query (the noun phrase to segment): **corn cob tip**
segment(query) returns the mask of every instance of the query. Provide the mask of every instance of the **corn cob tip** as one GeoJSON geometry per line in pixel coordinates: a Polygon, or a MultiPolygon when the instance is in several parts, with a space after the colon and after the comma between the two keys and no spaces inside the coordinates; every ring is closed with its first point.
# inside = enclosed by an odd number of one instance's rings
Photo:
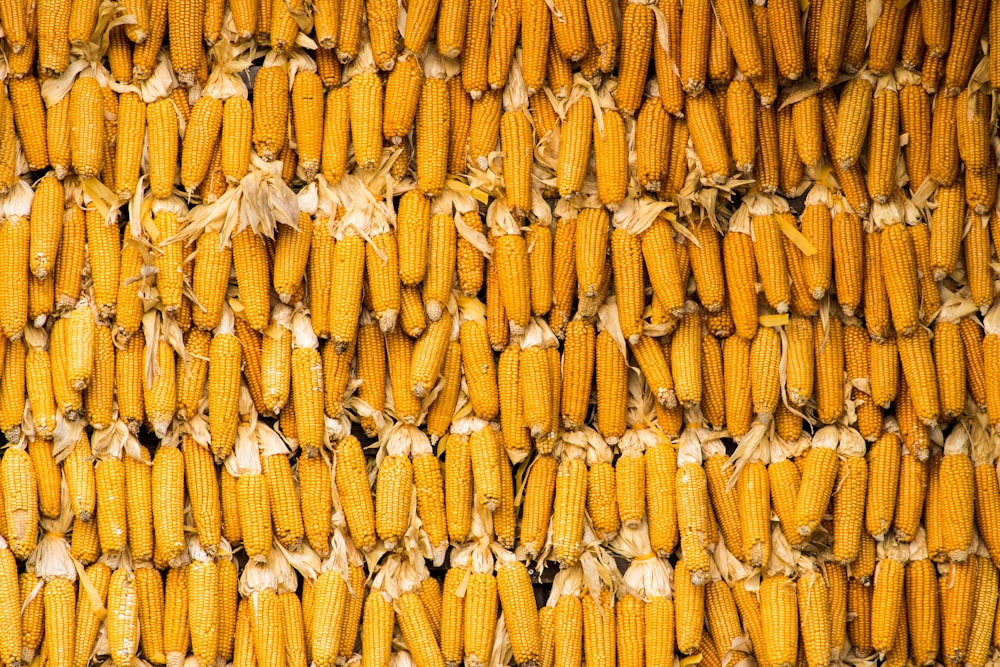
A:
{"type": "Polygon", "coordinates": [[[657,400],[664,408],[671,409],[677,407],[677,401],[675,392],[671,387],[670,389],[664,388],[659,388],[657,392],[657,400]]]}
{"type": "Polygon", "coordinates": [[[131,434],[137,436],[139,433],[142,424],[140,420],[136,419],[133,417],[128,417],[126,420],[128,429],[131,434]]]}
{"type": "Polygon", "coordinates": [[[428,320],[432,322],[435,322],[441,318],[443,309],[441,303],[437,301],[428,301],[425,305],[425,313],[428,320]]]}
{"type": "Polygon", "coordinates": [[[158,420],[153,422],[154,433],[155,433],[157,438],[162,439],[166,437],[171,425],[171,420],[158,420]]]}
{"type": "Polygon", "coordinates": [[[398,311],[394,310],[385,310],[378,317],[380,330],[384,333],[391,333],[395,328],[398,316],[398,311]]]}
{"type": "Polygon", "coordinates": [[[696,79],[690,79],[684,83],[684,90],[690,97],[696,97],[704,91],[704,82],[696,79]]]}

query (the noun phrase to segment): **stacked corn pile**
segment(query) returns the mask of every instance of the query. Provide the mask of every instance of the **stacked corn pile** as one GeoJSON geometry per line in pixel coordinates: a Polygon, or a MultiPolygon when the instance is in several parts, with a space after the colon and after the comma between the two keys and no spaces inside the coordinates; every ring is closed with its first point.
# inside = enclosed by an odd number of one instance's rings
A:
{"type": "Polygon", "coordinates": [[[998,570],[1000,563],[1000,303],[995,303],[994,246],[1000,247],[995,90],[1000,89],[1000,3],[978,0],[892,2],[696,0],[368,0],[0,0],[3,61],[0,76],[0,427],[7,441],[0,466],[0,654],[5,667],[157,664],[172,667],[457,667],[671,667],[679,653],[684,664],[819,667],[843,663],[984,665],[999,655],[998,570]],[[538,570],[557,574],[537,603],[533,586],[538,570]]]}

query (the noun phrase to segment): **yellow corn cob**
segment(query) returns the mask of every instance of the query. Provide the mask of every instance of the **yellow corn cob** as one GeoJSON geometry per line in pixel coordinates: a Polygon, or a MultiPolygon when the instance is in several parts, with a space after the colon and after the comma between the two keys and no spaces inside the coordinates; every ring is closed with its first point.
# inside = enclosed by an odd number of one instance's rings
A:
{"type": "Polygon", "coordinates": [[[881,251],[882,273],[887,292],[894,325],[898,333],[904,337],[911,335],[918,325],[918,304],[916,284],[917,270],[914,242],[904,226],[896,224],[887,226],[881,236],[881,251]]]}
{"type": "Polygon", "coordinates": [[[725,419],[732,437],[742,437],[749,429],[753,414],[751,398],[750,358],[751,348],[750,342],[738,336],[726,338],[723,344],[723,375],[726,379],[725,386],[725,419]]]}
{"type": "Polygon", "coordinates": [[[581,598],[576,595],[560,595],[555,606],[554,617],[554,665],[571,664],[582,657],[583,641],[583,615],[581,598]]]}
{"type": "Polygon", "coordinates": [[[642,333],[642,319],[645,296],[643,289],[643,262],[641,257],[640,236],[629,233],[626,229],[618,228],[612,232],[610,245],[617,300],[619,321],[623,336],[631,342],[636,342],[642,333]]]}
{"type": "Polygon", "coordinates": [[[5,521],[10,549],[18,559],[25,559],[36,543],[37,539],[38,498],[37,483],[30,457],[23,449],[10,449],[8,453],[10,461],[0,465],[0,477],[3,481],[5,490],[3,510],[5,514],[5,521]]]}
{"type": "Polygon", "coordinates": [[[821,572],[811,568],[801,573],[797,581],[797,592],[802,642],[808,664],[812,666],[827,664],[830,658],[832,646],[831,637],[831,612],[829,587],[821,572]]]}
{"type": "Polygon", "coordinates": [[[407,386],[415,397],[421,398],[427,394],[435,385],[443,367],[448,349],[449,337],[452,326],[450,314],[445,311],[444,317],[430,324],[425,332],[415,343],[411,362],[409,379],[407,386]]]}
{"type": "Polygon", "coordinates": [[[802,167],[812,165],[820,158],[822,146],[821,133],[821,115],[820,104],[817,96],[812,96],[791,106],[791,111],[786,113],[782,110],[778,111],[779,129],[779,147],[781,151],[782,181],[781,190],[788,192],[796,188],[801,177],[802,167]]]}
{"type": "Polygon", "coordinates": [[[947,574],[939,580],[941,616],[941,648],[945,659],[953,662],[964,661],[972,626],[977,578],[977,563],[973,561],[963,563],[950,563],[947,574]]]}
{"type": "Polygon", "coordinates": [[[556,559],[568,566],[576,563],[579,557],[583,527],[583,511],[587,490],[587,472],[584,462],[578,459],[568,459],[560,462],[556,478],[555,501],[553,516],[553,543],[556,559]]]}
{"type": "Polygon", "coordinates": [[[673,133],[674,121],[655,98],[650,98],[643,104],[636,121],[635,131],[636,159],[636,172],[642,185],[648,190],[660,190],[665,183],[670,165],[670,155],[668,151],[673,133]]]}
{"type": "MultiPolygon", "coordinates": [[[[341,355],[336,354],[333,344],[325,344],[322,349],[325,410],[328,416],[337,417],[341,414],[343,399],[349,379],[351,363],[355,360],[355,345],[349,346],[347,351],[341,355]]],[[[383,343],[380,337],[379,343],[383,343]]]]}
{"type": "MultiPolygon", "coordinates": [[[[392,381],[393,391],[393,399],[397,414],[405,421],[415,421],[420,408],[420,401],[412,394],[412,388],[409,384],[411,359],[413,352],[413,344],[410,338],[398,327],[385,336],[388,362],[389,376],[392,381]]],[[[404,306],[404,327],[406,322],[404,306]]]]}
{"type": "Polygon", "coordinates": [[[723,271],[721,243],[718,232],[710,225],[702,224],[691,229],[699,243],[690,247],[691,270],[694,277],[699,299],[704,307],[711,313],[716,313],[721,310],[726,300],[725,286],[726,282],[723,271]]]}
{"type": "MultiPolygon", "coordinates": [[[[45,125],[46,117],[38,81],[33,75],[22,78],[11,79],[9,83],[10,105],[13,112],[13,118],[25,157],[31,170],[44,169],[48,164],[47,134],[45,125]]],[[[71,92],[70,103],[72,108],[74,96],[71,92]]],[[[75,121],[72,125],[76,127],[75,121]]]]}
{"type": "Polygon", "coordinates": [[[911,191],[921,185],[930,173],[931,119],[931,105],[929,95],[918,85],[903,85],[899,92],[901,130],[915,139],[904,146],[904,153],[911,191]]]}
{"type": "Polygon", "coordinates": [[[935,98],[931,126],[930,161],[930,174],[932,179],[940,185],[951,185],[958,177],[959,157],[957,135],[957,98],[951,97],[935,98]]]}
{"type": "Polygon", "coordinates": [[[698,95],[704,88],[707,70],[711,25],[711,5],[707,2],[695,2],[690,4],[682,15],[682,31],[680,49],[680,76],[685,92],[691,95],[698,95]]]}
{"type": "Polygon", "coordinates": [[[614,469],[608,461],[601,461],[590,465],[588,471],[587,506],[596,534],[603,539],[608,539],[615,534],[620,526],[620,521],[618,513],[616,483],[614,469]]]}
{"type": "MultiPolygon", "coordinates": [[[[45,583],[31,571],[24,571],[19,578],[20,600],[22,609],[19,623],[12,619],[9,628],[19,625],[19,634],[17,638],[21,645],[20,654],[17,659],[25,659],[32,658],[41,646],[44,635],[43,596],[42,587],[45,583]]],[[[12,573],[16,578],[16,563],[12,573]]]]}
{"type": "MultiPolygon", "coordinates": [[[[89,659],[93,643],[97,636],[101,622],[101,618],[93,607],[91,598],[82,586],[75,610],[75,644],[72,659],[72,665],[85,665],[89,659]]],[[[97,599],[102,605],[106,605],[112,572],[105,563],[96,563],[87,568],[87,575],[97,592],[97,599]]]]}
{"type": "Polygon", "coordinates": [[[986,21],[988,3],[970,0],[956,4],[954,11],[954,21],[953,25],[960,28],[953,34],[945,65],[944,78],[944,92],[949,96],[956,96],[967,84],[972,70],[972,65],[977,53],[976,46],[986,21]]]}
{"type": "Polygon", "coordinates": [[[414,480],[417,497],[417,512],[424,526],[426,532],[437,557],[437,550],[447,543],[448,535],[444,504],[444,493],[443,480],[438,459],[432,453],[428,452],[414,457],[412,461],[414,480]]]}
{"type": "MultiPolygon", "coordinates": [[[[190,629],[191,651],[198,661],[199,666],[207,665],[214,661],[218,651],[218,637],[221,601],[218,596],[219,586],[219,569],[214,561],[194,559],[187,567],[188,615],[190,629]]],[[[266,596],[260,595],[261,608],[266,604],[266,596]]]]}
{"type": "Polygon", "coordinates": [[[322,556],[329,554],[329,538],[331,530],[330,523],[327,518],[332,510],[331,471],[329,464],[322,458],[318,456],[313,457],[303,456],[299,460],[297,469],[301,493],[301,516],[304,522],[304,533],[311,546],[322,556]]]}
{"type": "Polygon", "coordinates": [[[462,352],[460,343],[453,341],[446,345],[441,375],[441,388],[437,397],[431,405],[427,415],[427,431],[433,442],[445,435],[450,427],[454,416],[462,381],[461,360],[462,352]]]}
{"type": "Polygon", "coordinates": [[[209,231],[202,234],[199,238],[196,248],[192,286],[194,294],[200,307],[194,308],[193,321],[196,326],[202,329],[214,329],[220,321],[232,259],[232,248],[229,243],[223,244],[218,233],[209,231]]]}
{"type": "Polygon", "coordinates": [[[927,331],[921,328],[913,336],[900,338],[897,343],[904,376],[909,386],[914,389],[912,396],[917,415],[921,421],[932,426],[936,421],[940,411],[936,374],[927,331]]]}
{"type": "Polygon", "coordinates": [[[567,197],[580,191],[586,171],[586,167],[592,141],[593,108],[589,101],[581,99],[574,102],[566,111],[566,118],[562,125],[560,136],[560,148],[557,167],[557,186],[561,196],[567,197]]]}
{"type": "Polygon", "coordinates": [[[905,26],[906,13],[902,8],[892,7],[883,7],[883,11],[877,20],[871,34],[869,52],[869,66],[872,72],[878,76],[892,71],[896,63],[905,26]]]}
{"type": "Polygon", "coordinates": [[[312,657],[315,664],[331,667],[335,662],[340,650],[340,631],[347,608],[348,591],[346,582],[340,572],[328,571],[320,574],[316,581],[315,597],[312,625],[312,657]]]}
{"type": "Polygon", "coordinates": [[[511,619],[510,632],[511,646],[517,663],[537,662],[540,650],[540,631],[532,587],[527,569],[521,561],[511,560],[497,564],[497,588],[504,615],[511,619]]]}
{"type": "Polygon", "coordinates": [[[677,651],[687,656],[696,653],[703,638],[703,633],[705,602],[705,585],[692,585],[690,573],[684,560],[678,560],[676,567],[676,573],[677,577],[674,594],[675,600],[675,626],[677,651]]]}
{"type": "Polygon", "coordinates": [[[475,165],[484,168],[488,163],[490,154],[496,150],[502,118],[502,97],[498,91],[488,91],[472,102],[470,113],[470,131],[468,139],[470,157],[475,165]]]}
{"type": "Polygon", "coordinates": [[[971,665],[984,665],[990,649],[992,631],[995,619],[997,594],[997,569],[989,559],[976,556],[978,566],[974,596],[972,624],[965,656],[966,662],[971,665]]]}
{"type": "Polygon", "coordinates": [[[255,150],[261,158],[267,161],[275,160],[285,145],[289,110],[289,86],[287,73],[280,65],[261,68],[254,86],[253,121],[253,142],[255,150]]]}
{"type": "Polygon", "coordinates": [[[349,87],[350,119],[351,138],[355,146],[359,166],[366,168],[374,167],[381,153],[381,142],[379,129],[382,125],[382,90],[381,83],[374,72],[363,72],[354,76],[349,87]]]}
{"type": "Polygon", "coordinates": [[[915,537],[920,524],[925,499],[928,475],[928,462],[918,460],[915,454],[908,447],[902,452],[899,477],[899,496],[894,517],[896,537],[902,541],[911,542],[915,537]]]}
{"type": "Polygon", "coordinates": [[[487,663],[482,656],[489,652],[494,640],[495,621],[497,614],[497,581],[491,573],[472,572],[469,577],[464,610],[464,651],[466,660],[472,665],[482,665],[487,663]]]}
{"type": "Polygon", "coordinates": [[[937,322],[934,327],[933,354],[938,377],[939,402],[941,415],[949,421],[963,412],[966,392],[965,361],[964,363],[961,335],[957,323],[942,319],[937,322]]]}
{"type": "Polygon", "coordinates": [[[753,247],[756,263],[760,270],[760,277],[768,302],[780,313],[787,312],[790,296],[787,264],[782,246],[782,238],[777,218],[771,214],[753,217],[753,226],[754,232],[753,247]]]}
{"type": "Polygon", "coordinates": [[[677,464],[675,449],[664,441],[647,448],[645,455],[645,474],[647,515],[650,527],[650,537],[652,548],[661,556],[673,552],[679,538],[675,493],[677,464]]]}
{"type": "MultiPolygon", "coordinates": [[[[446,457],[444,478],[445,490],[445,508],[449,537],[456,542],[465,542],[471,529],[472,493],[473,472],[469,437],[457,434],[449,438],[448,443],[450,450],[446,457]]],[[[527,527],[521,530],[527,531],[527,527]]]]}
{"type": "Polygon", "coordinates": [[[193,106],[185,135],[181,157],[181,182],[189,193],[205,178],[221,131],[223,118],[223,101],[204,95],[193,106]]]}
{"type": "Polygon", "coordinates": [[[537,554],[544,544],[552,512],[558,466],[555,457],[544,455],[537,458],[529,472],[525,491],[521,532],[522,534],[521,543],[527,552],[537,554]]]}
{"type": "Polygon", "coordinates": [[[726,289],[730,297],[730,305],[737,328],[738,336],[751,341],[757,330],[757,301],[755,288],[756,270],[751,239],[748,234],[730,233],[723,240],[723,252],[725,260],[726,289]]]}
{"type": "Polygon", "coordinates": [[[807,205],[802,217],[801,231],[817,251],[813,254],[804,256],[802,262],[805,279],[805,285],[814,299],[821,300],[830,288],[833,259],[832,230],[830,212],[821,204],[807,205]]]}
{"type": "Polygon", "coordinates": [[[645,626],[644,601],[635,595],[627,594],[619,600],[615,611],[616,623],[617,654],[619,663],[624,667],[637,667],[645,664],[645,640],[646,631],[645,626]]]}
{"type": "Polygon", "coordinates": [[[719,22],[726,35],[744,35],[741,39],[730,42],[733,48],[733,55],[739,68],[748,78],[753,79],[763,74],[761,47],[756,32],[753,28],[752,17],[748,6],[742,3],[725,1],[719,4],[717,8],[719,22]]]}
{"type": "MultiPolygon", "coordinates": [[[[349,658],[353,655],[360,628],[361,615],[363,610],[363,592],[367,577],[364,567],[352,562],[348,564],[349,594],[344,616],[343,629],[340,644],[339,659],[349,658]]],[[[295,592],[287,594],[290,600],[298,601],[295,592]]],[[[307,660],[311,653],[311,641],[306,647],[307,660]]],[[[302,623],[305,625],[305,618],[302,623]]],[[[305,635],[311,638],[310,634],[305,635]]]]}
{"type": "Polygon", "coordinates": [[[795,545],[801,544],[806,538],[798,532],[798,524],[796,518],[796,502],[801,493],[801,468],[795,464],[799,459],[795,461],[785,458],[780,460],[772,460],[767,468],[769,486],[773,505],[784,535],[790,544],[795,545]]]}
{"type": "Polygon", "coordinates": [[[873,444],[869,456],[869,475],[868,496],[866,504],[866,528],[873,537],[879,537],[886,534],[891,524],[895,510],[900,468],[900,444],[898,435],[887,432],[873,444]]]}
{"type": "Polygon", "coordinates": [[[729,176],[730,157],[723,132],[723,124],[713,100],[706,95],[688,99],[686,106],[690,135],[705,171],[714,182],[723,183],[729,176]]]}
{"type": "MultiPolygon", "coordinates": [[[[486,65],[486,78],[492,91],[503,88],[506,83],[521,21],[521,5],[507,2],[494,8],[490,43],[486,65]]],[[[475,24],[470,15],[470,28],[475,24]]],[[[480,69],[481,65],[476,64],[476,70],[480,69]]]]}
{"type": "Polygon", "coordinates": [[[913,659],[919,664],[933,663],[937,656],[940,642],[939,604],[936,573],[932,562],[927,557],[909,561],[905,571],[905,602],[907,610],[907,619],[914,618],[909,623],[909,632],[913,659]]]}
{"type": "MultiPolygon", "coordinates": [[[[45,628],[45,651],[52,664],[66,666],[73,664],[74,628],[76,613],[76,595],[74,590],[75,582],[63,577],[55,577],[47,582],[42,592],[44,608],[45,628]]],[[[103,590],[108,590],[106,584],[103,590]]]]}
{"type": "Polygon", "coordinates": [[[447,85],[443,79],[429,78],[423,82],[417,114],[416,148],[417,166],[417,177],[419,188],[426,196],[437,196],[443,187],[447,168],[449,130],[450,122],[450,109],[447,85]]]}
{"type": "Polygon", "coordinates": [[[365,466],[364,454],[357,439],[349,435],[338,442],[336,448],[338,464],[335,470],[335,482],[345,503],[345,515],[353,540],[358,547],[365,550],[371,549],[375,543],[375,511],[365,466]]]}
{"type": "MultiPolygon", "coordinates": [[[[358,334],[356,376],[363,381],[358,394],[375,412],[380,412],[384,409],[385,393],[386,363],[385,342],[376,324],[368,324],[361,327],[358,334]]],[[[374,417],[367,417],[362,419],[362,426],[370,435],[375,429],[374,417]]]]}
{"type": "Polygon", "coordinates": [[[796,655],[798,651],[798,634],[799,616],[796,600],[796,584],[789,578],[780,574],[763,578],[760,587],[760,606],[763,625],[768,631],[765,637],[764,655],[769,664],[777,666],[790,666],[796,664],[796,655]]]}
{"type": "Polygon", "coordinates": [[[779,335],[774,329],[763,327],[758,330],[751,345],[750,354],[751,394],[755,414],[762,423],[767,423],[771,418],[780,399],[781,388],[779,374],[775,371],[778,367],[781,354],[781,343],[779,335]]]}
{"type": "MultiPolygon", "coordinates": [[[[804,168],[797,146],[797,134],[793,116],[793,107],[787,105],[784,109],[779,106],[777,113],[778,142],[780,166],[779,173],[779,191],[789,195],[798,191],[804,168]]],[[[804,122],[806,132],[819,130],[816,126],[809,130],[809,122],[804,122]]],[[[809,121],[808,114],[804,114],[808,117],[804,120],[809,121]]],[[[800,117],[805,110],[800,111],[800,117]]]]}
{"type": "Polygon", "coordinates": [[[431,217],[428,226],[427,273],[424,278],[423,293],[424,306],[428,319],[433,322],[440,318],[447,303],[451,288],[457,258],[456,253],[456,230],[453,219],[449,215],[439,214],[431,217]]]}
{"type": "Polygon", "coordinates": [[[275,536],[281,544],[287,548],[294,549],[300,545],[304,534],[303,519],[287,454],[271,454],[262,457],[262,465],[267,486],[271,509],[271,517],[275,536]]]}
{"type": "Polygon", "coordinates": [[[347,348],[355,339],[361,304],[361,294],[364,276],[363,268],[365,261],[365,242],[360,236],[348,235],[339,240],[334,247],[333,259],[334,279],[341,288],[331,293],[330,306],[330,337],[338,354],[343,354],[347,348]]]}
{"type": "Polygon", "coordinates": [[[152,507],[152,474],[149,454],[145,447],[140,446],[141,460],[125,455],[123,464],[125,479],[125,514],[127,518],[128,545],[134,558],[140,561],[152,560],[154,545],[152,507]]]}
{"type": "MultiPolygon", "coordinates": [[[[167,197],[172,193],[177,167],[179,137],[178,118],[172,100],[165,98],[148,105],[146,110],[148,126],[148,138],[150,149],[150,165],[149,170],[150,184],[153,195],[162,198],[167,197]]],[[[195,128],[192,128],[191,140],[193,146],[196,140],[195,128]]]]}
{"type": "Polygon", "coordinates": [[[835,450],[832,446],[832,442],[820,445],[814,437],[813,447],[807,460],[802,479],[802,488],[807,491],[800,494],[796,507],[796,516],[800,534],[808,535],[818,526],[829,502],[830,494],[833,490],[838,468],[835,450]]]}
{"type": "Polygon", "coordinates": [[[770,504],[767,467],[761,461],[750,461],[739,473],[736,486],[741,508],[740,517],[744,552],[751,565],[768,561],[771,547],[769,530],[770,504]]]}
{"type": "Polygon", "coordinates": [[[419,667],[442,667],[445,663],[438,644],[435,638],[430,618],[420,598],[415,592],[403,593],[396,601],[395,605],[400,629],[411,651],[415,665],[419,667]]]}
{"type": "Polygon", "coordinates": [[[954,270],[958,259],[965,216],[965,204],[960,184],[944,186],[937,191],[936,198],[938,205],[933,217],[933,228],[929,243],[930,265],[935,280],[940,281],[954,270]]]}
{"type": "MultiPolygon", "coordinates": [[[[138,610],[137,624],[143,629],[141,636],[141,648],[144,654],[149,656],[150,661],[160,664],[165,662],[164,634],[165,604],[163,581],[159,572],[153,568],[139,566],[134,573],[134,595],[138,610]]],[[[113,584],[110,590],[114,591],[113,584]]],[[[109,596],[109,607],[111,601],[109,596]]]]}
{"type": "Polygon", "coordinates": [[[945,455],[942,459],[939,472],[941,484],[946,485],[949,490],[948,500],[940,506],[943,529],[943,547],[952,562],[964,561],[967,557],[972,537],[972,522],[963,515],[967,509],[972,514],[974,491],[975,487],[973,466],[967,450],[963,450],[963,435],[950,435],[946,443],[945,455]]]}
{"type": "MultiPolygon", "coordinates": [[[[625,5],[622,14],[623,19],[619,60],[619,86],[615,93],[615,102],[621,110],[630,114],[635,112],[640,106],[655,33],[655,17],[648,7],[640,5],[632,7],[625,5]]],[[[556,20],[554,33],[560,35],[560,22],[556,20]]]]}

